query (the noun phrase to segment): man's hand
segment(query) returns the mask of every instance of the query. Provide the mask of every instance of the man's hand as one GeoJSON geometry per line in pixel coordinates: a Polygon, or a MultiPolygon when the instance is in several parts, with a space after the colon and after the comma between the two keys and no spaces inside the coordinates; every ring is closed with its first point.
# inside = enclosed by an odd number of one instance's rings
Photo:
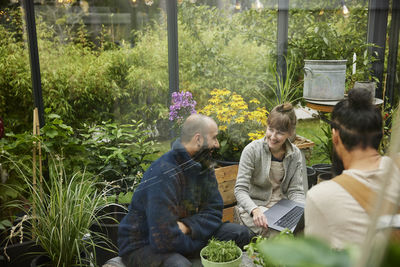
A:
{"type": "Polygon", "coordinates": [[[263,214],[259,208],[256,208],[252,210],[253,220],[255,225],[258,226],[262,227],[266,229],[268,229],[268,224],[267,219],[264,214],[263,214]]]}
{"type": "Polygon", "coordinates": [[[179,229],[184,233],[182,234],[189,235],[191,233],[191,229],[185,225],[185,224],[179,221],[177,221],[177,222],[179,229]]]}

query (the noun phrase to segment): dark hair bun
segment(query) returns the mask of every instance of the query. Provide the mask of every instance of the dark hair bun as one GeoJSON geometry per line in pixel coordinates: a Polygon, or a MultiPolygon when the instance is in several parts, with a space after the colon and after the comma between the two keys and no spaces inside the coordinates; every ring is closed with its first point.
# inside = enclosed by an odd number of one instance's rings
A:
{"type": "Polygon", "coordinates": [[[355,109],[367,109],[371,107],[372,103],[372,97],[371,92],[364,88],[354,88],[348,92],[348,99],[350,107],[354,108],[355,109]]]}
{"type": "Polygon", "coordinates": [[[293,109],[293,107],[291,103],[285,103],[278,105],[276,108],[277,111],[282,113],[285,112],[291,112],[293,109]]]}

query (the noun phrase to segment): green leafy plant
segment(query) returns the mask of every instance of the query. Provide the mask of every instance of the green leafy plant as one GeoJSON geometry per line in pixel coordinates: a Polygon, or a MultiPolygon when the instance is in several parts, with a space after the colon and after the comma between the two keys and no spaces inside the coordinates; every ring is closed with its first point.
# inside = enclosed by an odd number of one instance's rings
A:
{"type": "Polygon", "coordinates": [[[264,240],[257,245],[259,252],[264,258],[268,258],[270,264],[264,265],[262,266],[317,266],[347,267],[354,266],[354,257],[357,252],[351,249],[345,250],[334,250],[326,243],[316,239],[307,237],[300,238],[285,238],[269,240],[264,240]]]}
{"type": "Polygon", "coordinates": [[[294,237],[292,233],[289,229],[285,229],[280,234],[268,239],[266,237],[258,236],[254,238],[245,248],[246,251],[255,264],[268,267],[281,266],[325,266],[338,266],[342,267],[353,266],[354,261],[358,251],[355,248],[351,247],[345,250],[334,250],[329,247],[329,245],[322,241],[307,237],[294,237]]]}
{"type": "Polygon", "coordinates": [[[320,141],[317,145],[317,153],[321,156],[322,160],[327,160],[330,162],[332,159],[333,152],[332,133],[331,129],[329,124],[324,122],[321,128],[322,131],[324,136],[320,137],[321,136],[316,136],[316,138],[320,141]]]}
{"type": "Polygon", "coordinates": [[[213,262],[228,262],[236,259],[240,257],[241,256],[241,252],[240,248],[236,245],[234,241],[230,240],[231,241],[220,241],[213,238],[208,241],[208,245],[202,250],[202,254],[201,255],[207,260],[213,262]]]}
{"type": "Polygon", "coordinates": [[[19,224],[11,231],[10,240],[16,235],[26,235],[43,248],[42,254],[48,257],[52,266],[72,266],[95,263],[95,255],[91,254],[95,251],[98,241],[109,242],[106,237],[90,230],[91,225],[99,220],[96,211],[106,203],[107,190],[98,191],[99,183],[97,179],[83,170],[73,173],[66,173],[61,160],[53,159],[48,179],[41,182],[37,179],[37,183],[33,180],[32,169],[28,166],[15,163],[18,170],[26,185],[26,190],[30,198],[24,201],[17,200],[7,204],[17,208],[26,213],[23,219],[27,224],[19,224]]]}
{"type": "MultiPolygon", "coordinates": [[[[275,266],[268,257],[267,255],[260,253],[260,250],[259,245],[263,242],[269,239],[260,235],[257,236],[253,238],[249,244],[244,247],[245,250],[249,256],[253,261],[254,264],[264,266],[275,266]]],[[[293,239],[294,237],[293,233],[288,228],[284,228],[278,235],[272,237],[271,240],[280,239],[287,239],[285,238],[293,239]]]]}
{"type": "Polygon", "coordinates": [[[97,173],[100,179],[107,182],[113,182],[114,192],[117,196],[121,192],[125,193],[133,190],[139,183],[145,170],[153,160],[148,157],[155,154],[159,151],[155,148],[156,143],[151,138],[151,132],[142,121],[132,121],[131,124],[119,124],[104,120],[101,124],[93,125],[92,126],[86,125],[85,130],[81,130],[79,135],[82,140],[82,145],[85,149],[89,159],[87,170],[92,173],[97,173]]]}
{"type": "MultiPolygon", "coordinates": [[[[50,109],[46,109],[45,117],[47,122],[45,126],[41,128],[41,135],[37,137],[32,136],[32,132],[28,131],[16,134],[12,132],[7,132],[5,137],[0,140],[0,154],[9,158],[9,160],[0,159],[1,168],[0,201],[1,207],[9,201],[18,199],[29,198],[29,195],[26,195],[26,183],[21,177],[18,165],[30,165],[32,161],[32,153],[33,143],[39,140],[42,144],[43,149],[42,154],[42,160],[47,161],[49,152],[55,157],[63,159],[67,153],[69,158],[64,160],[64,167],[68,172],[72,172],[76,169],[81,169],[87,162],[87,158],[84,153],[85,151],[79,139],[74,136],[74,130],[63,122],[59,115],[52,113],[50,109]]],[[[0,220],[11,216],[12,211],[5,206],[0,212],[0,220]]],[[[43,164],[43,172],[48,174],[47,164],[43,164]]]]}
{"type": "Polygon", "coordinates": [[[398,113],[399,107],[399,105],[392,107],[389,102],[387,98],[384,107],[382,108],[383,128],[383,137],[381,143],[380,142],[379,152],[383,155],[387,153],[389,148],[391,135],[392,135],[392,123],[395,117],[395,114],[398,113]]]}
{"type": "Polygon", "coordinates": [[[12,225],[10,220],[6,219],[5,219],[1,221],[0,222],[0,231],[5,230],[7,226],[8,227],[11,227],[12,225]]]}
{"type": "MultiPolygon", "coordinates": [[[[343,16],[340,5],[330,6],[326,3],[309,3],[302,5],[302,9],[292,9],[289,22],[289,36],[288,51],[297,58],[298,62],[296,65],[302,68],[304,59],[312,59],[317,60],[324,59],[328,60],[333,59],[347,59],[346,84],[346,88],[352,88],[355,81],[359,80],[363,77],[361,80],[371,80],[370,68],[371,64],[374,60],[375,55],[371,55],[368,51],[372,45],[365,42],[367,18],[367,2],[360,2],[353,4],[348,17],[343,16]],[[355,52],[357,58],[356,62],[357,66],[357,70],[355,74],[352,73],[353,56],[355,52]]],[[[303,74],[300,68],[297,72],[299,80],[303,74]]]]}
{"type": "Polygon", "coordinates": [[[269,64],[269,73],[272,74],[272,79],[269,81],[266,80],[262,82],[266,85],[266,88],[262,88],[257,90],[259,95],[269,106],[270,110],[274,107],[280,104],[286,103],[286,102],[294,104],[302,98],[299,96],[303,80],[295,81],[296,65],[296,60],[293,58],[290,60],[285,59],[286,63],[286,79],[284,80],[277,69],[276,63],[269,64]],[[271,99],[271,93],[273,96],[271,99]]]}

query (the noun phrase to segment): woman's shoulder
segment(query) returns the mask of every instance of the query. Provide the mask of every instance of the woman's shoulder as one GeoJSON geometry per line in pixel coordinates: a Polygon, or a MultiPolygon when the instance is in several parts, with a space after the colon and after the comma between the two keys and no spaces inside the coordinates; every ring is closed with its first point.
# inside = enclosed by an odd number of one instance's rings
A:
{"type": "Polygon", "coordinates": [[[263,149],[264,145],[264,139],[257,139],[259,140],[255,140],[246,145],[243,151],[258,151],[263,149]]]}
{"type": "Polygon", "coordinates": [[[290,151],[289,154],[291,157],[295,157],[297,158],[301,157],[301,152],[299,148],[288,140],[286,142],[287,151],[288,150],[290,151]]]}

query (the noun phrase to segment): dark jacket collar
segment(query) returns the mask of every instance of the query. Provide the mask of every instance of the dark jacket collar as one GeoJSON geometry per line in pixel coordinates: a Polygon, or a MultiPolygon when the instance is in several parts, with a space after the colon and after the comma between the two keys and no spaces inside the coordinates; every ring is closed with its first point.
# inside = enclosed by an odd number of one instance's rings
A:
{"type": "Polygon", "coordinates": [[[201,169],[201,164],[198,162],[193,160],[189,154],[186,149],[183,145],[180,140],[180,138],[179,138],[173,142],[172,146],[172,150],[176,153],[177,159],[179,163],[183,169],[192,168],[201,169]]]}

